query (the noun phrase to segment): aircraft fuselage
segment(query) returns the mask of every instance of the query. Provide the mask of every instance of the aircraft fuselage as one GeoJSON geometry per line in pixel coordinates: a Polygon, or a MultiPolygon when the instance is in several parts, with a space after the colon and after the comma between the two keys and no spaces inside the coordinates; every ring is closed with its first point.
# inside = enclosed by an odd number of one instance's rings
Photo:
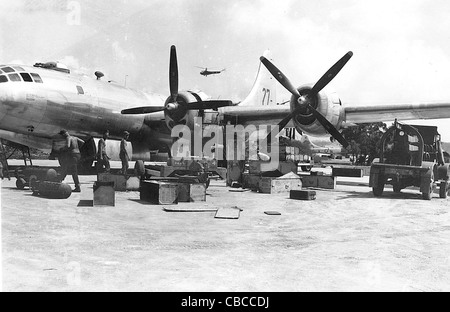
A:
{"type": "Polygon", "coordinates": [[[0,131],[16,136],[15,141],[25,141],[19,138],[27,137],[35,146],[29,142],[15,142],[34,147],[44,149],[48,148],[48,143],[62,128],[66,129],[72,134],[82,137],[101,137],[104,130],[108,129],[111,134],[111,138],[120,139],[124,130],[129,131],[132,142],[142,142],[146,144],[139,144],[140,149],[149,150],[157,148],[158,143],[170,142],[170,133],[162,121],[157,135],[148,125],[152,120],[152,125],[160,124],[155,121],[164,119],[164,114],[140,115],[122,115],[121,110],[131,107],[142,106],[164,106],[165,99],[162,95],[150,94],[126,88],[117,84],[91,78],[87,76],[70,74],[53,70],[21,65],[0,66],[0,131]]]}

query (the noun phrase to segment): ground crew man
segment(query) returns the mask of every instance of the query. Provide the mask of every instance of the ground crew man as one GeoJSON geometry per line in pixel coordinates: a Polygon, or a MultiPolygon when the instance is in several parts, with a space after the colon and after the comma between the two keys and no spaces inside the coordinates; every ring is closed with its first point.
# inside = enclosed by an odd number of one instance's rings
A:
{"type": "Polygon", "coordinates": [[[120,157],[122,164],[122,171],[121,169],[122,174],[126,176],[129,166],[128,161],[129,163],[130,158],[127,151],[127,141],[129,137],[129,133],[128,131],[124,131],[123,135],[123,139],[121,140],[119,157],[120,157]]]}
{"type": "Polygon", "coordinates": [[[59,134],[61,135],[66,139],[65,144],[59,151],[64,160],[62,164],[62,182],[68,173],[72,174],[72,176],[75,186],[74,192],[81,192],[80,188],[80,184],[78,174],[78,163],[81,158],[80,148],[79,147],[83,145],[84,141],[74,136],[70,136],[67,130],[61,130],[59,134]]]}
{"type": "Polygon", "coordinates": [[[109,137],[109,131],[107,130],[103,133],[103,137],[99,140],[98,144],[97,163],[97,171],[100,172],[102,171],[104,166],[105,172],[109,172],[110,170],[110,164],[109,159],[110,159],[106,152],[106,141],[109,137]]]}

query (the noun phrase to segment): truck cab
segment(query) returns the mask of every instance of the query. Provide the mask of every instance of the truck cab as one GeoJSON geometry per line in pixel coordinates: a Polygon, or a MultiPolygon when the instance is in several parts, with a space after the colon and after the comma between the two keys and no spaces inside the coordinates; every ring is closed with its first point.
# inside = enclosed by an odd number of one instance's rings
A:
{"type": "Polygon", "coordinates": [[[423,199],[431,200],[435,187],[439,184],[441,198],[446,198],[448,193],[449,165],[445,163],[443,151],[441,145],[441,137],[435,126],[423,126],[402,124],[396,121],[393,126],[388,129],[381,139],[379,161],[372,164],[370,172],[370,179],[369,184],[373,189],[373,194],[378,197],[383,194],[384,186],[388,184],[392,185],[394,192],[398,193],[403,189],[410,186],[420,187],[423,199]]]}

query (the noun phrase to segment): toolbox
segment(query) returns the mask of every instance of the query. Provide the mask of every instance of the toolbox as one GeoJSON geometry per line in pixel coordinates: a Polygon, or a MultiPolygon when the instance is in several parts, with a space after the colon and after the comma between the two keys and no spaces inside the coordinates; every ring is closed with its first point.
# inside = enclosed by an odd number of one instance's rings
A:
{"type": "Polygon", "coordinates": [[[291,190],[290,193],[290,199],[303,200],[315,200],[316,198],[316,193],[315,191],[307,190],[291,190]]]}

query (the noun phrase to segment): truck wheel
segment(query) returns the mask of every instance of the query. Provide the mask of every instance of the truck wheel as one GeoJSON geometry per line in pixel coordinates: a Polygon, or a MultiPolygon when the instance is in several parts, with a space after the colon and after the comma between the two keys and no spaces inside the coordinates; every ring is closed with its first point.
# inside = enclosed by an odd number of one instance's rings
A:
{"type": "Polygon", "coordinates": [[[22,178],[17,178],[16,183],[16,185],[17,189],[22,190],[24,189],[26,185],[26,181],[22,178]]]}
{"type": "Polygon", "coordinates": [[[431,200],[432,198],[434,186],[434,182],[435,181],[431,180],[430,185],[428,190],[422,193],[422,198],[425,200],[431,200]]]}
{"type": "Polygon", "coordinates": [[[373,192],[374,196],[378,197],[382,196],[384,189],[385,184],[383,179],[379,179],[376,185],[373,186],[373,192]]]}
{"type": "Polygon", "coordinates": [[[445,198],[443,199],[447,198],[448,191],[447,184],[448,186],[448,182],[446,181],[442,181],[440,184],[440,198],[445,198]]]}
{"type": "Polygon", "coordinates": [[[301,170],[304,172],[310,172],[311,171],[311,167],[309,166],[301,166],[301,170]]]}

